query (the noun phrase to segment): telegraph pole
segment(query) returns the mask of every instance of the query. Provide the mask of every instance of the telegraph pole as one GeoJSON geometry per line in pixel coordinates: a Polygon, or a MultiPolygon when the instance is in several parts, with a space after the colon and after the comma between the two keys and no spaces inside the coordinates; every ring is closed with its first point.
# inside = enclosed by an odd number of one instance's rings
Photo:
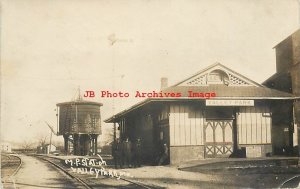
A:
{"type": "MultiPolygon", "coordinates": [[[[115,60],[114,62],[115,50],[114,45],[117,41],[117,40],[115,36],[115,34],[113,34],[109,36],[108,39],[110,42],[110,46],[112,46],[112,66],[113,64],[112,71],[113,82],[112,86],[114,92],[115,90],[115,60]]],[[[113,125],[113,140],[115,143],[116,139],[116,124],[114,120],[113,125]]],[[[115,113],[115,101],[113,97],[113,101],[112,110],[113,116],[115,113]]]]}
{"type": "MultiPolygon", "coordinates": [[[[129,40],[125,39],[116,38],[116,35],[114,34],[112,34],[108,36],[108,39],[110,43],[110,46],[112,46],[112,63],[113,67],[112,68],[113,85],[112,87],[114,92],[115,90],[115,77],[120,77],[115,75],[115,58],[114,60],[115,55],[115,51],[116,45],[114,45],[115,43],[120,42],[132,42],[132,41],[130,38],[129,40]]],[[[113,127],[113,131],[114,143],[116,140],[116,123],[114,120],[113,127]]],[[[113,115],[115,114],[115,101],[113,97],[113,103],[112,107],[113,115]]],[[[125,75],[121,75],[122,80],[124,76],[125,75]]]]}

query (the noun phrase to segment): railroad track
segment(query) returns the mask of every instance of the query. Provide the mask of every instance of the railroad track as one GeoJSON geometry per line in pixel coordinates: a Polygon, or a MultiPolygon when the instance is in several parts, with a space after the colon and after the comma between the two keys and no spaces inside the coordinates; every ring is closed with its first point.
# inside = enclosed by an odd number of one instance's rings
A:
{"type": "MultiPolygon", "coordinates": [[[[64,173],[73,179],[77,180],[77,181],[82,184],[81,185],[88,189],[92,189],[92,187],[87,183],[78,177],[77,177],[74,175],[70,173],[63,167],[57,163],[52,160],[56,158],[52,158],[38,155],[31,155],[38,158],[51,164],[64,173]]],[[[58,160],[57,158],[56,160],[58,160]]]]}
{"type": "Polygon", "coordinates": [[[4,168],[2,167],[7,167],[9,164],[11,157],[10,156],[5,154],[1,154],[1,167],[4,168]]]}
{"type": "MultiPolygon", "coordinates": [[[[92,178],[87,179],[83,177],[84,176],[80,174],[81,178],[79,178],[79,176],[73,173],[71,173],[70,168],[64,165],[61,165],[61,161],[63,161],[63,160],[56,157],[52,157],[40,155],[32,155],[40,159],[48,162],[53,165],[58,169],[63,172],[67,175],[81,183],[81,185],[88,189],[100,188],[104,188],[108,187],[106,185],[100,186],[96,183],[90,180],[92,178]]],[[[122,185],[123,186],[108,186],[111,188],[116,188],[129,189],[133,188],[150,189],[154,189],[159,187],[148,186],[139,182],[136,182],[128,179],[122,178],[119,179],[121,180],[128,183],[130,185],[126,186],[122,185]]],[[[108,178],[106,179],[111,179],[107,177],[109,176],[103,176],[103,179],[108,178]]],[[[88,168],[90,167],[85,167],[88,168]]]]}
{"type": "Polygon", "coordinates": [[[22,162],[21,158],[16,155],[10,154],[1,154],[1,176],[2,178],[7,177],[11,177],[15,175],[18,171],[20,168],[22,164],[22,162]]]}

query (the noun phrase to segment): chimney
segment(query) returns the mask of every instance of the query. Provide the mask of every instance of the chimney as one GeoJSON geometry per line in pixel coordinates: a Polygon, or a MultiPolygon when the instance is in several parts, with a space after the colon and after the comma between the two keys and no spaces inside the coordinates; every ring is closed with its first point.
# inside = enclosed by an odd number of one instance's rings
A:
{"type": "Polygon", "coordinates": [[[168,87],[168,78],[164,77],[162,77],[161,80],[161,90],[162,90],[168,87]]]}

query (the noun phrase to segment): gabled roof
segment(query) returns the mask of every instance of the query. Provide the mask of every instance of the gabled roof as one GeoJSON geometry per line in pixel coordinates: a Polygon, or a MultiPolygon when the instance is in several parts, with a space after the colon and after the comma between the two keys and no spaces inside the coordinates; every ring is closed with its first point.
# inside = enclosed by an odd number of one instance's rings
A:
{"type": "Polygon", "coordinates": [[[189,91],[197,93],[214,93],[217,95],[212,99],[257,99],[261,100],[282,99],[284,100],[299,99],[299,97],[295,97],[291,94],[266,87],[253,81],[246,77],[226,67],[219,63],[217,63],[204,69],[188,78],[161,91],[164,93],[181,93],[180,97],[149,98],[148,98],[113,116],[103,121],[108,123],[118,119],[123,116],[132,111],[142,107],[150,103],[160,101],[166,102],[167,101],[180,101],[184,100],[193,101],[205,100],[205,97],[189,97],[189,91]],[[225,74],[226,78],[228,75],[228,81],[223,84],[212,84],[208,82],[209,74],[215,71],[215,69],[225,74]]]}
{"type": "Polygon", "coordinates": [[[292,37],[292,36],[297,35],[299,36],[300,34],[300,29],[297,30],[283,40],[278,43],[278,44],[273,47],[274,48],[276,48],[283,43],[292,37]]]}
{"type": "Polygon", "coordinates": [[[290,77],[290,73],[291,74],[289,70],[285,71],[277,73],[276,73],[271,76],[262,83],[265,87],[269,81],[270,82],[271,82],[280,78],[285,77],[290,77]]]}
{"type": "Polygon", "coordinates": [[[201,86],[206,86],[208,85],[207,80],[207,76],[213,71],[217,70],[221,70],[225,74],[228,76],[229,82],[229,86],[238,86],[236,85],[242,86],[240,85],[247,86],[252,86],[263,87],[262,85],[240,74],[225,66],[218,62],[200,71],[188,78],[172,86],[201,86]]]}

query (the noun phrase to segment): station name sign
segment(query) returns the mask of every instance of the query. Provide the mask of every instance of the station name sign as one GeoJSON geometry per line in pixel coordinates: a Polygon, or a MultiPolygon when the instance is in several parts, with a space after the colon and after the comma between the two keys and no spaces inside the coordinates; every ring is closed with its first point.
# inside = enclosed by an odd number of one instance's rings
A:
{"type": "Polygon", "coordinates": [[[206,100],[206,106],[254,106],[254,100],[217,100],[209,99],[211,100],[206,100]]]}

